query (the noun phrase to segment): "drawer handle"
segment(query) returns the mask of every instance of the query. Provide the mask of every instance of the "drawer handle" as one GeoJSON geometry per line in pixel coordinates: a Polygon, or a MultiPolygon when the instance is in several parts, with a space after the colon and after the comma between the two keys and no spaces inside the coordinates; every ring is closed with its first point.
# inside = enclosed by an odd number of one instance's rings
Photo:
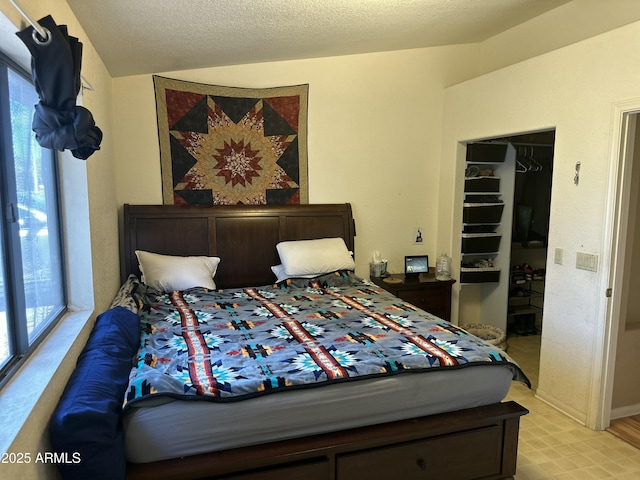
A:
{"type": "Polygon", "coordinates": [[[427,464],[424,459],[420,458],[417,461],[417,465],[419,466],[421,470],[426,471],[427,467],[427,464]]]}

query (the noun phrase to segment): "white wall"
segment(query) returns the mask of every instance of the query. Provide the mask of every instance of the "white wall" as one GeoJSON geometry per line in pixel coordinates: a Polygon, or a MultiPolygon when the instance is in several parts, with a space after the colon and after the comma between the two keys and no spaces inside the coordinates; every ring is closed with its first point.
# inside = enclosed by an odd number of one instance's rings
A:
{"type": "MultiPolygon", "coordinates": [[[[474,68],[473,55],[476,50],[472,45],[394,52],[162,73],[167,77],[212,84],[243,87],[269,87],[309,83],[308,139],[309,203],[352,203],[356,224],[356,257],[358,274],[368,277],[368,263],[373,251],[378,249],[389,261],[389,270],[398,272],[403,269],[404,254],[426,253],[434,258],[440,253],[434,248],[439,181],[441,127],[444,86],[471,75],[474,68]],[[425,242],[422,247],[412,244],[413,230],[417,225],[423,228],[425,242]]],[[[116,155],[118,162],[118,203],[162,203],[159,151],[152,76],[114,78],[114,96],[116,155]]]]}
{"type": "Polygon", "coordinates": [[[640,20],[640,3],[636,0],[574,0],[488,39],[480,44],[479,54],[481,60],[480,73],[487,73],[589,38],[614,29],[640,20]]]}
{"type": "Polygon", "coordinates": [[[539,386],[537,395],[581,421],[593,426],[598,404],[602,400],[598,395],[605,334],[606,287],[608,282],[611,248],[608,237],[611,226],[609,192],[616,179],[611,179],[614,143],[612,110],[615,102],[640,97],[640,57],[637,47],[640,43],[640,23],[636,23],[448,88],[445,97],[441,181],[445,185],[439,198],[438,249],[459,250],[464,160],[460,142],[552,128],[556,128],[556,142],[549,242],[550,253],[557,247],[564,249],[564,265],[548,263],[539,386]],[[578,251],[600,255],[599,271],[595,273],[575,269],[575,256],[578,251]],[[575,163],[579,160],[581,164],[580,184],[573,184],[575,163]]]}

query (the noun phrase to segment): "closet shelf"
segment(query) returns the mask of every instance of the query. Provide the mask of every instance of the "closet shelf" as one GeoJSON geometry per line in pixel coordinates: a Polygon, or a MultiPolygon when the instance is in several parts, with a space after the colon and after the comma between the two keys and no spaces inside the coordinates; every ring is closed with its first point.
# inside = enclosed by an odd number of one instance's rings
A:
{"type": "MultiPolygon", "coordinates": [[[[500,229],[505,202],[502,198],[500,171],[505,163],[505,158],[509,150],[514,151],[507,143],[480,142],[468,144],[466,154],[466,166],[464,178],[463,225],[461,253],[464,265],[483,264],[472,260],[484,257],[492,262],[485,262],[492,266],[494,260],[499,256],[502,233],[495,231],[500,229]]],[[[469,284],[492,283],[500,281],[500,266],[489,267],[462,267],[460,273],[460,284],[469,284]]]]}
{"type": "Polygon", "coordinates": [[[477,176],[473,177],[465,177],[465,192],[468,193],[473,193],[473,194],[482,192],[493,193],[499,193],[500,189],[500,177],[496,176],[477,176]]]}
{"type": "Polygon", "coordinates": [[[513,244],[516,245],[522,246],[524,248],[547,248],[546,239],[545,241],[541,240],[532,240],[523,242],[517,241],[512,241],[513,244]]]}
{"type": "Polygon", "coordinates": [[[515,307],[510,306],[508,312],[508,316],[512,317],[516,316],[539,313],[542,309],[541,307],[537,307],[533,305],[525,305],[521,306],[515,307]]]}
{"type": "Polygon", "coordinates": [[[466,223],[493,224],[501,222],[502,213],[504,208],[504,203],[488,204],[471,204],[465,203],[463,206],[463,222],[466,223]]]}
{"type": "Polygon", "coordinates": [[[499,282],[500,274],[500,267],[460,267],[460,281],[464,284],[499,282]]]}
{"type": "Polygon", "coordinates": [[[509,300],[513,300],[515,301],[520,300],[527,301],[533,299],[542,299],[543,297],[543,293],[541,292],[536,291],[532,290],[527,290],[528,294],[526,295],[511,295],[509,296],[509,300]]]}

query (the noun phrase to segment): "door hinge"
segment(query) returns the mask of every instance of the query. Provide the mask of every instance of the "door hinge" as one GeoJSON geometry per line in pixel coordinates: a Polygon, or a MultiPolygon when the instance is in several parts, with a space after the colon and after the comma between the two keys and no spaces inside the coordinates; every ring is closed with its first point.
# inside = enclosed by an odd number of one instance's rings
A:
{"type": "Polygon", "coordinates": [[[612,288],[607,288],[606,291],[606,297],[608,298],[612,297],[612,288]]]}

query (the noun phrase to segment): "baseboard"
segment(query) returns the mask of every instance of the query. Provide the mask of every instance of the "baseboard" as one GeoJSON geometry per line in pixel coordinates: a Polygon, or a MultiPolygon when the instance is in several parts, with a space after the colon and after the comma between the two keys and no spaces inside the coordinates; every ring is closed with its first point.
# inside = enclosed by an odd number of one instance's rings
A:
{"type": "Polygon", "coordinates": [[[550,395],[538,388],[535,393],[535,397],[550,406],[579,423],[579,424],[586,427],[586,417],[584,413],[580,412],[566,404],[560,401],[556,398],[554,396],[550,395]]]}
{"type": "Polygon", "coordinates": [[[611,417],[610,415],[611,420],[619,419],[640,414],[640,403],[635,405],[627,406],[624,407],[614,408],[611,411],[611,417]]]}

